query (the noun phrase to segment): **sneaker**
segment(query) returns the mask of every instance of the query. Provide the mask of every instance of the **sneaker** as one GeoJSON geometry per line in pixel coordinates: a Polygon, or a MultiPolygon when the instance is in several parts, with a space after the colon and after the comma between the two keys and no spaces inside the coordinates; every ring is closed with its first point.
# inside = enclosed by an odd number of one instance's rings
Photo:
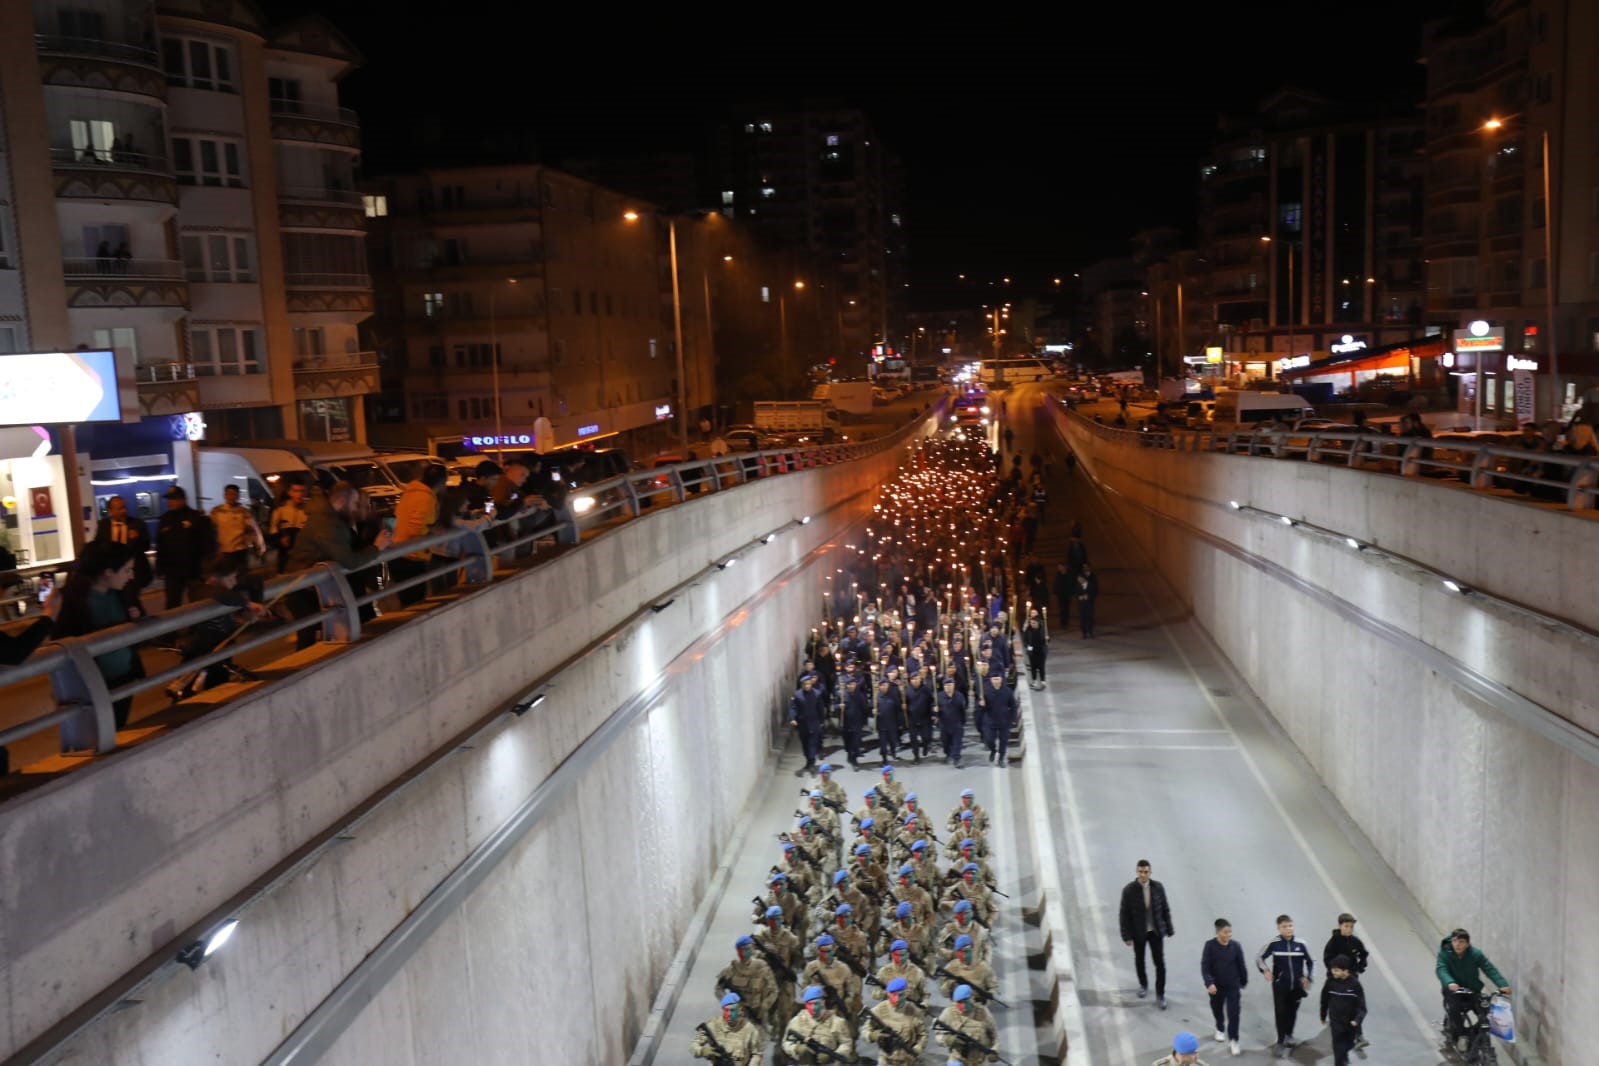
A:
{"type": "Polygon", "coordinates": [[[1227,1039],[1225,1032],[1219,1029],[1214,1032],[1214,1038],[1217,1043],[1225,1043],[1227,1039]]]}
{"type": "Polygon", "coordinates": [[[1359,1051],[1369,1047],[1370,1043],[1363,1035],[1357,1038],[1355,1046],[1355,1050],[1359,1051]]]}
{"type": "Polygon", "coordinates": [[[1147,997],[1148,993],[1147,987],[1140,987],[1137,994],[1139,999],[1143,999],[1147,997]]]}
{"type": "Polygon", "coordinates": [[[1157,1008],[1163,1011],[1169,1007],[1168,1006],[1166,998],[1162,995],[1157,998],[1157,1008]]]}
{"type": "Polygon", "coordinates": [[[1235,1040],[1230,1042],[1229,1047],[1229,1051],[1232,1056],[1239,1056],[1241,1053],[1240,1043],[1235,1040]]]}

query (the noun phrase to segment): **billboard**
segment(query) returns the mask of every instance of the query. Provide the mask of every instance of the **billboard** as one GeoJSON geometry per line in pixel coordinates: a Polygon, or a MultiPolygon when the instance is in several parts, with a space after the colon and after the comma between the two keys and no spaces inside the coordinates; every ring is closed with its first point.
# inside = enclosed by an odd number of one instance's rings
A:
{"type": "Polygon", "coordinates": [[[108,350],[82,350],[70,352],[46,352],[0,355],[0,425],[42,425],[121,421],[114,352],[108,350]]]}

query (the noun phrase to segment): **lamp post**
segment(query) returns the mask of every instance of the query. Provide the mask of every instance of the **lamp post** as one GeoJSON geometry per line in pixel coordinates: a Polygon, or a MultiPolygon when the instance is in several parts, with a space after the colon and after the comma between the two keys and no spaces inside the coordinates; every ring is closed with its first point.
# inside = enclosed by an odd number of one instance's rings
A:
{"type": "Polygon", "coordinates": [[[676,219],[668,219],[674,327],[674,345],[676,356],[678,436],[682,452],[687,455],[688,441],[685,403],[686,395],[685,361],[683,345],[682,314],[676,229],[676,219]]]}
{"type": "MultiPolygon", "coordinates": [[[[1291,356],[1297,332],[1297,293],[1294,279],[1297,242],[1289,238],[1287,242],[1287,269],[1289,333],[1287,354],[1291,356]]],[[[1274,240],[1269,236],[1261,236],[1261,242],[1270,244],[1274,240]]]]}
{"type": "MultiPolygon", "coordinates": [[[[500,462],[504,462],[502,401],[500,379],[500,349],[497,336],[496,300],[500,285],[496,284],[490,289],[489,309],[491,344],[492,386],[495,412],[495,434],[497,451],[500,462]]],[[[516,285],[519,280],[514,277],[504,278],[505,284],[516,285]]]]}
{"type": "MultiPolygon", "coordinates": [[[[1563,414],[1564,394],[1559,377],[1557,332],[1555,325],[1556,262],[1554,256],[1554,228],[1552,222],[1551,148],[1548,128],[1525,123],[1529,129],[1536,128],[1541,138],[1542,182],[1544,218],[1546,318],[1544,326],[1548,336],[1552,399],[1550,415],[1559,420],[1563,414]]],[[[1503,128],[1508,120],[1493,117],[1482,123],[1484,131],[1495,132],[1503,128]]],[[[1522,117],[1513,115],[1508,118],[1522,117]]]]}

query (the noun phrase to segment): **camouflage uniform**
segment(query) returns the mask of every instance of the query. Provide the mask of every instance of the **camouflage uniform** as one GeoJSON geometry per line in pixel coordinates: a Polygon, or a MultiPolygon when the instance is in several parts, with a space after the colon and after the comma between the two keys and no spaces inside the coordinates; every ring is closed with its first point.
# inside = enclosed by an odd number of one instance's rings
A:
{"type": "Polygon", "coordinates": [[[873,1007],[866,1017],[866,1039],[879,1043],[880,1053],[879,1062],[887,1066],[917,1066],[926,1044],[926,1029],[921,1011],[914,1008],[908,1010],[885,1001],[873,1007]],[[885,1032],[892,1035],[893,1040],[881,1036],[885,1032]]]}
{"type": "Polygon", "coordinates": [[[829,1066],[836,1062],[848,1062],[854,1059],[854,1042],[847,1024],[832,1010],[820,1010],[814,1019],[803,1007],[788,1023],[781,1042],[783,1061],[806,1066],[829,1066]],[[813,1052],[805,1043],[803,1037],[839,1053],[837,1060],[813,1052]]]}
{"type": "MultiPolygon", "coordinates": [[[[719,1016],[706,1024],[721,1048],[732,1058],[733,1066],[752,1066],[759,1063],[766,1047],[766,1037],[758,1025],[744,1018],[731,1025],[719,1016]]],[[[719,1055],[703,1032],[696,1030],[695,1037],[690,1046],[690,1053],[696,1058],[715,1059],[719,1055]]]]}
{"type": "MultiPolygon", "coordinates": [[[[983,1046],[996,1047],[997,1030],[991,1014],[981,1005],[968,1001],[968,1010],[963,1013],[954,1003],[946,1008],[937,1019],[939,1025],[961,1032],[983,1046]]],[[[976,1064],[991,1061],[986,1053],[970,1049],[956,1037],[940,1029],[935,1029],[938,1043],[949,1049],[950,1060],[964,1064],[976,1064]]]]}

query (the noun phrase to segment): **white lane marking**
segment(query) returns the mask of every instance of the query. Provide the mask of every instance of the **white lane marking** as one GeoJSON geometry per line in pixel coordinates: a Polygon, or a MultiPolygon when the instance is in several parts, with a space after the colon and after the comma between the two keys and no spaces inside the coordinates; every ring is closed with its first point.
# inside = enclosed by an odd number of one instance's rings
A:
{"type": "Polygon", "coordinates": [[[1066,726],[1058,727],[1058,731],[1066,734],[1079,733],[1134,734],[1224,734],[1228,731],[1222,729],[1147,729],[1134,727],[1124,728],[1102,727],[1078,727],[1066,726]]]}
{"type": "MultiPolygon", "coordinates": [[[[1214,715],[1237,745],[1246,766],[1338,909],[1348,911],[1350,906],[1325,867],[1316,856],[1305,837],[1267,781],[1258,764],[1202,680],[1196,668],[1167,623],[1160,621],[1159,626],[1214,715]]],[[[1411,1018],[1428,1046],[1436,1040],[1436,1032],[1382,954],[1372,948],[1369,955],[1411,1018]]],[[[1152,614],[1159,616],[1140,569],[1125,566],[1127,559],[1118,542],[1113,542],[1113,548],[1133,579],[1152,614]]],[[[1101,511],[1110,510],[1095,490],[1095,502],[1101,511]]]]}
{"type": "Polygon", "coordinates": [[[1238,751],[1237,745],[1182,745],[1081,743],[1072,746],[1075,751],[1112,750],[1170,751],[1238,751]]]}

